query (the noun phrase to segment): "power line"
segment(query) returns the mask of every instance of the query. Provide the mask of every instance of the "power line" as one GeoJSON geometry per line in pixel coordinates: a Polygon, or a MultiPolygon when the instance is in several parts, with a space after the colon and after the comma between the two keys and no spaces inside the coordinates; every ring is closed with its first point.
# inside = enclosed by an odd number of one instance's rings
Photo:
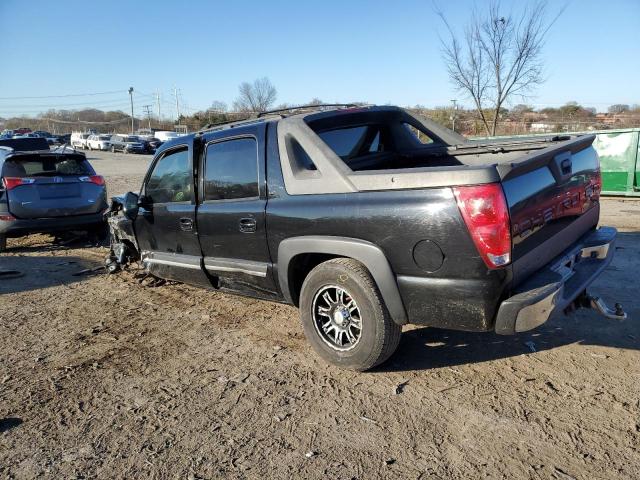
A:
{"type": "Polygon", "coordinates": [[[127,91],[124,89],[120,90],[105,92],[98,92],[78,94],[51,95],[45,96],[24,96],[4,97],[0,97],[0,100],[29,99],[34,99],[57,98],[75,97],[90,96],[103,95],[119,93],[124,93],[127,91]]]}
{"type": "Polygon", "coordinates": [[[70,121],[44,117],[35,120],[49,121],[54,123],[69,124],[76,124],[99,125],[116,124],[118,123],[129,122],[130,118],[128,116],[118,120],[108,121],[90,121],[76,120],[70,121]]]}

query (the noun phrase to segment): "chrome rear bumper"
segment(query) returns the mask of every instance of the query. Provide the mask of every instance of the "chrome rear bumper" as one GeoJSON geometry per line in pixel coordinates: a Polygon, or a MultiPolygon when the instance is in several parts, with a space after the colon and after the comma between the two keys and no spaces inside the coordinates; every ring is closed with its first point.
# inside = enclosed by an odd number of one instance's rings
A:
{"type": "MultiPolygon", "coordinates": [[[[616,228],[602,227],[586,235],[542,269],[537,272],[522,285],[517,288],[513,295],[501,303],[496,316],[495,333],[508,335],[533,329],[546,322],[554,312],[564,310],[573,305],[574,301],[584,293],[586,289],[612,261],[615,249],[616,228]]],[[[603,311],[611,311],[600,301],[603,311]]],[[[590,307],[599,310],[598,306],[589,304],[590,307]]]]}

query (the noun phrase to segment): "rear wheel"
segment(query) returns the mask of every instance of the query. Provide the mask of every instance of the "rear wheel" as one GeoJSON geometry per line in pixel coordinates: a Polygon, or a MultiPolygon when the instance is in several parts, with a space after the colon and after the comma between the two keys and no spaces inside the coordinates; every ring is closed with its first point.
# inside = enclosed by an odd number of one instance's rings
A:
{"type": "Polygon", "coordinates": [[[303,283],[300,299],[300,314],[305,334],[315,351],[328,362],[338,366],[360,371],[368,370],[386,361],[395,351],[399,343],[402,328],[392,320],[379,291],[369,272],[360,262],[346,258],[338,258],[320,264],[310,272],[303,283]]]}
{"type": "Polygon", "coordinates": [[[116,147],[114,146],[111,147],[111,152],[114,153],[116,153],[116,147]]]}
{"type": "Polygon", "coordinates": [[[2,235],[0,237],[0,252],[2,252],[6,250],[7,242],[6,236],[2,235]]]}

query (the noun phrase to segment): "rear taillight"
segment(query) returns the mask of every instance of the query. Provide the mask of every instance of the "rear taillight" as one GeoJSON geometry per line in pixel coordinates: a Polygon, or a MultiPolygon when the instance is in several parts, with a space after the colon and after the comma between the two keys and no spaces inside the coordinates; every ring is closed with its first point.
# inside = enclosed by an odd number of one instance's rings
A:
{"type": "Polygon", "coordinates": [[[9,214],[5,215],[0,215],[0,221],[15,221],[16,219],[15,217],[9,214]]]}
{"type": "Polygon", "coordinates": [[[105,185],[105,181],[103,177],[99,175],[94,175],[92,176],[80,177],[80,180],[84,182],[89,182],[98,185],[105,185]]]}
{"type": "Polygon", "coordinates": [[[25,185],[32,184],[36,181],[32,178],[4,177],[3,180],[3,184],[6,190],[11,190],[21,185],[25,185]]]}
{"type": "Polygon", "coordinates": [[[493,183],[483,185],[455,187],[453,191],[460,211],[477,249],[488,267],[492,269],[507,265],[511,260],[511,241],[509,213],[504,193],[500,184],[493,183]]]}

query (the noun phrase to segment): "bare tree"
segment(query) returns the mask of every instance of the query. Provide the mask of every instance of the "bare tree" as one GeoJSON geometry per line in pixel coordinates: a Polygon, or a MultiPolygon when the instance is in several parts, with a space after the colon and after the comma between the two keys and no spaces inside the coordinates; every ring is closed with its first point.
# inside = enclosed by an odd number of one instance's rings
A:
{"type": "Polygon", "coordinates": [[[277,95],[276,89],[267,77],[257,79],[252,83],[244,82],[239,85],[239,96],[234,102],[234,109],[238,111],[243,111],[260,112],[268,110],[272,106],[276,99],[277,95]]]}
{"type": "Polygon", "coordinates": [[[541,54],[546,34],[562,12],[562,10],[549,22],[545,21],[547,5],[545,1],[539,1],[526,7],[517,16],[513,13],[503,14],[503,9],[499,1],[493,1],[484,15],[477,11],[473,14],[474,19],[466,26],[462,39],[458,37],[441,11],[436,12],[445,24],[449,34],[448,40],[442,40],[443,56],[451,81],[457,89],[467,95],[473,102],[488,135],[495,135],[501,109],[512,96],[523,96],[544,81],[541,54]]]}
{"type": "Polygon", "coordinates": [[[218,113],[223,113],[227,112],[227,105],[226,103],[222,101],[214,100],[209,108],[208,111],[210,111],[218,113]]]}
{"type": "Polygon", "coordinates": [[[630,106],[627,104],[616,104],[609,106],[608,111],[608,112],[612,114],[616,114],[620,113],[627,112],[630,110],[630,106]]]}

